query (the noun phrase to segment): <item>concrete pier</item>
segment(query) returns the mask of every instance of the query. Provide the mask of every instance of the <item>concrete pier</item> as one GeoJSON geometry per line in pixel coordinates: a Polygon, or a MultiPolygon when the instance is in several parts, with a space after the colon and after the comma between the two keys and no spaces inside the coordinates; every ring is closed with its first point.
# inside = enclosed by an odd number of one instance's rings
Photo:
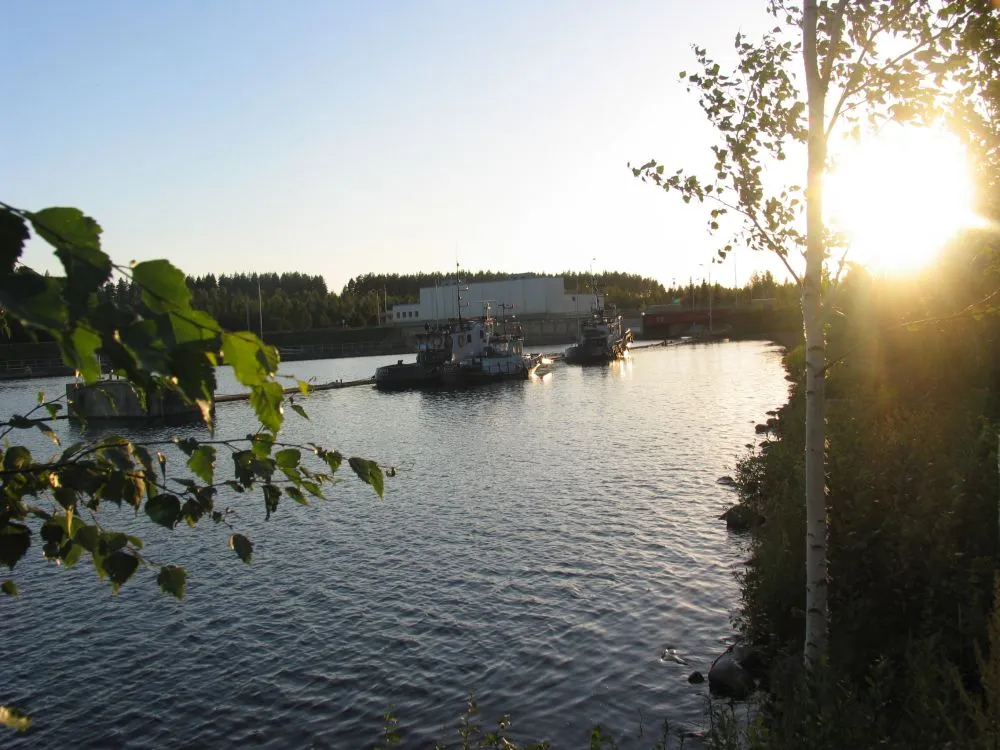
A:
{"type": "Polygon", "coordinates": [[[185,403],[176,392],[168,391],[148,395],[143,403],[133,385],[128,380],[103,380],[89,385],[81,383],[68,383],[65,388],[70,419],[104,419],[179,422],[201,419],[200,411],[196,406],[185,403]]]}

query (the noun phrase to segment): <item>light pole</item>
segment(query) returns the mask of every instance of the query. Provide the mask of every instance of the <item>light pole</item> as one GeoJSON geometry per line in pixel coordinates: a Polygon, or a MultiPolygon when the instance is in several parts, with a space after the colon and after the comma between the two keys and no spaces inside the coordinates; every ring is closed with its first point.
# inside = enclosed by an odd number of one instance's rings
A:
{"type": "Polygon", "coordinates": [[[699,267],[706,268],[709,288],[708,303],[709,325],[709,335],[711,335],[713,329],[712,306],[712,291],[713,293],[711,278],[711,268],[710,263],[707,267],[705,264],[699,264],[699,267]]]}
{"type": "Polygon", "coordinates": [[[739,290],[738,285],[737,262],[735,252],[734,250],[732,254],[734,266],[734,290],[735,306],[738,307],[739,303],[739,290]]]}

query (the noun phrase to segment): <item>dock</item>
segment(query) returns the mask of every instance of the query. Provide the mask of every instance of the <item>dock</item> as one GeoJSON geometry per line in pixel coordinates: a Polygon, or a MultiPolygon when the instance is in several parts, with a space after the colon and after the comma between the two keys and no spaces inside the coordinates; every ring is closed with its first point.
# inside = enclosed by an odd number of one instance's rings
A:
{"type": "MultiPolygon", "coordinates": [[[[87,386],[80,383],[67,384],[67,397],[69,402],[76,405],[73,412],[85,415],[89,419],[140,419],[145,420],[192,416],[199,416],[198,411],[173,394],[168,394],[173,400],[159,399],[150,404],[141,403],[135,394],[132,385],[124,380],[108,380],[87,386]],[[100,399],[90,397],[92,392],[103,392],[100,399]]],[[[368,378],[347,381],[339,380],[309,386],[309,390],[305,394],[296,386],[282,389],[286,396],[305,395],[315,392],[344,389],[366,386],[375,387],[374,375],[368,378]]],[[[630,347],[631,351],[693,343],[691,338],[648,342],[630,347]]],[[[214,404],[247,401],[252,394],[248,391],[243,393],[219,394],[214,395],[214,404]]],[[[545,370],[564,359],[563,351],[543,354],[545,370]]],[[[68,414],[56,418],[68,418],[68,414]]]]}
{"type": "MultiPolygon", "coordinates": [[[[374,386],[374,376],[363,379],[348,381],[339,380],[310,386],[307,394],[303,394],[298,387],[292,387],[283,389],[284,395],[306,395],[313,392],[333,390],[363,386],[374,386]]],[[[250,400],[250,391],[245,393],[229,394],[215,394],[215,403],[220,403],[250,400]]]]}

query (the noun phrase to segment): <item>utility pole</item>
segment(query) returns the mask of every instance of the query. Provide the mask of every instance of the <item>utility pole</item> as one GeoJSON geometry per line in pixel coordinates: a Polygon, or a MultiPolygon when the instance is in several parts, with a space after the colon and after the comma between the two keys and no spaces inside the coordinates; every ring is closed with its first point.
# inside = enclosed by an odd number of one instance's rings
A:
{"type": "Polygon", "coordinates": [[[708,308],[709,316],[709,335],[711,335],[713,330],[712,308],[713,294],[713,289],[711,279],[711,270],[709,266],[708,270],[709,292],[708,308]]]}
{"type": "Polygon", "coordinates": [[[737,275],[737,264],[735,252],[732,254],[734,265],[734,284],[735,306],[738,307],[739,303],[739,291],[737,275]]]}
{"type": "Polygon", "coordinates": [[[259,335],[261,340],[263,340],[262,306],[262,295],[261,293],[260,278],[257,274],[258,301],[259,323],[259,335]]]}

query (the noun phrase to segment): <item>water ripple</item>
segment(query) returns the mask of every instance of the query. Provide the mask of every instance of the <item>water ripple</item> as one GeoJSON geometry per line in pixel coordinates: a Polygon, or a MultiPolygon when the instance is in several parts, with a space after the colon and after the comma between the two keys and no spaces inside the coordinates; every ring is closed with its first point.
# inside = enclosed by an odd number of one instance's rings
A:
{"type": "MultiPolygon", "coordinates": [[[[337,485],[331,501],[308,508],[285,504],[267,524],[258,501],[226,496],[223,501],[240,507],[240,526],[256,540],[253,566],[242,566],[225,547],[225,529],[162,531],[122,514],[116,526],[141,530],[151,556],[188,566],[188,598],[181,605],[157,594],[149,574],[112,597],[86,567],[56,571],[33,552],[15,570],[24,596],[0,602],[6,633],[0,676],[0,702],[20,705],[38,717],[33,732],[4,740],[12,748],[184,748],[228,746],[335,748],[369,746],[379,735],[382,714],[392,706],[404,727],[407,747],[425,747],[439,739],[454,742],[467,691],[475,689],[485,725],[510,712],[521,737],[549,736],[559,748],[585,745],[588,727],[601,722],[634,748],[642,715],[647,732],[660,720],[697,726],[703,713],[705,689],[685,681],[691,669],[705,670],[727,636],[737,589],[731,573],[744,553],[715,518],[732,495],[714,481],[731,468],[764,413],[786,400],[786,387],[776,350],[763,344],[741,343],[640,352],[624,365],[592,369],[561,367],[547,379],[458,394],[380,394],[370,389],[316,393],[305,402],[310,421],[289,417],[288,439],[334,446],[349,454],[371,456],[400,469],[381,502],[354,480],[337,485]],[[659,658],[667,646],[679,650],[688,665],[659,658]]],[[[321,380],[367,376],[382,359],[293,363],[291,371],[321,380]]],[[[221,404],[217,416],[221,436],[244,435],[252,425],[245,404],[221,404]]],[[[4,403],[31,405],[39,383],[3,384],[4,403]]],[[[177,430],[144,431],[145,439],[173,435],[177,430]]],[[[64,423],[64,437],[79,437],[64,423]]]]}

